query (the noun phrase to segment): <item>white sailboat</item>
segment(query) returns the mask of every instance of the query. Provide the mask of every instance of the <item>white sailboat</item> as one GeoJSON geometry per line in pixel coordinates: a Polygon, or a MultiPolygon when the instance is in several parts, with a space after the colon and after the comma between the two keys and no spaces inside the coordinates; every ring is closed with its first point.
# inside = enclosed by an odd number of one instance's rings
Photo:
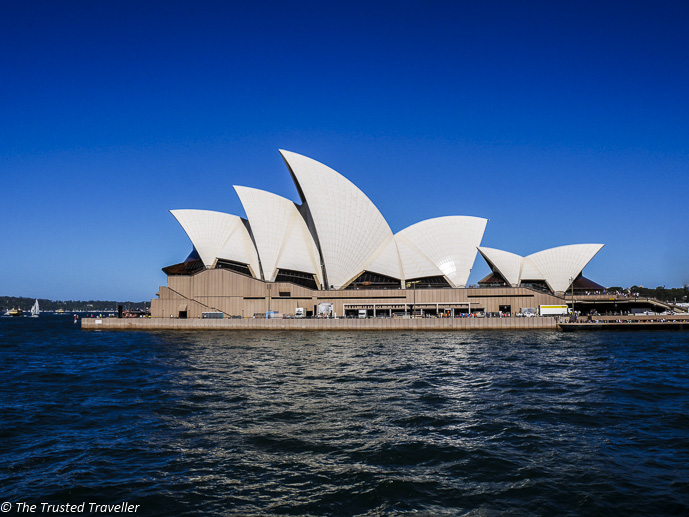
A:
{"type": "Polygon", "coordinates": [[[31,309],[31,317],[38,317],[40,313],[40,310],[38,300],[36,299],[34,304],[31,309]]]}

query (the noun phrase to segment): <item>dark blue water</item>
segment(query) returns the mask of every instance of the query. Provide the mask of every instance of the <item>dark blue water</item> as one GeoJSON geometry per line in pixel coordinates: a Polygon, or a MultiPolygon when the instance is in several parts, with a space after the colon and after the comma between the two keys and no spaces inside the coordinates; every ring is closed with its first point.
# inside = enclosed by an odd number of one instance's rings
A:
{"type": "Polygon", "coordinates": [[[140,505],[135,515],[689,515],[689,332],[563,334],[555,332],[354,333],[212,332],[175,333],[81,332],[67,315],[38,318],[0,319],[0,502],[18,503],[114,503],[125,501],[140,505]]]}

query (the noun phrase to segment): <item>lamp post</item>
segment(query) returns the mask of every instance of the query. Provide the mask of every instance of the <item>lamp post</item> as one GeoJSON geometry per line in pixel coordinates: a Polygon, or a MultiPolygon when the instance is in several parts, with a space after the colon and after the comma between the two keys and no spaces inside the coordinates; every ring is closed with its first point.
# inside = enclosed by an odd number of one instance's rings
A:
{"type": "Polygon", "coordinates": [[[572,297],[572,315],[571,319],[573,322],[576,318],[575,312],[574,310],[575,306],[574,297],[574,278],[570,278],[572,297]]]}
{"type": "Polygon", "coordinates": [[[416,298],[416,285],[421,281],[417,280],[415,281],[411,281],[406,283],[406,287],[408,288],[413,285],[413,302],[412,317],[413,315],[415,310],[416,298]]]}
{"type": "Polygon", "coordinates": [[[268,308],[266,316],[266,318],[269,318],[269,315],[271,307],[271,289],[272,285],[270,283],[267,285],[268,293],[268,308]]]}

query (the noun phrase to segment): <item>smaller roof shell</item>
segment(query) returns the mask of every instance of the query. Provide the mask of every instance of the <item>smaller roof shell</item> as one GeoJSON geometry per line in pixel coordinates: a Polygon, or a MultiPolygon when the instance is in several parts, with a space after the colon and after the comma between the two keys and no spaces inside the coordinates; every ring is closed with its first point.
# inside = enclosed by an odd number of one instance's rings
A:
{"type": "Polygon", "coordinates": [[[395,238],[405,280],[410,280],[418,278],[444,276],[444,274],[433,261],[433,260],[414,244],[410,241],[401,233],[396,233],[395,238]]]}
{"type": "Polygon", "coordinates": [[[258,252],[264,277],[268,281],[274,281],[279,269],[295,270],[316,275],[319,284],[323,285],[319,256],[317,248],[302,216],[294,203],[288,199],[269,192],[249,187],[234,186],[247,215],[258,252]]]}
{"type": "Polygon", "coordinates": [[[513,253],[497,249],[484,247],[479,247],[478,250],[489,264],[496,269],[501,276],[512,286],[517,286],[520,281],[523,257],[513,253]]]}
{"type": "Polygon", "coordinates": [[[510,284],[517,285],[526,280],[544,280],[553,292],[565,292],[590,261],[602,248],[604,244],[577,244],[557,247],[541,251],[524,257],[505,251],[482,247],[479,250],[491,267],[495,268],[510,284]]]}
{"type": "Polygon", "coordinates": [[[520,282],[523,280],[540,280],[545,281],[545,277],[544,275],[533,262],[531,262],[527,256],[522,259],[522,264],[520,276],[520,282]]]}
{"type": "Polygon", "coordinates": [[[215,211],[191,209],[180,209],[170,211],[180,224],[192,242],[205,266],[209,268],[213,268],[217,259],[224,259],[247,264],[255,277],[260,277],[260,267],[257,253],[250,235],[245,225],[244,220],[237,216],[215,211]]]}
{"type": "Polygon", "coordinates": [[[595,255],[603,248],[604,244],[575,244],[551,248],[525,257],[534,264],[543,275],[553,292],[564,292],[571,284],[595,255]]]}
{"type": "Polygon", "coordinates": [[[380,245],[378,249],[362,267],[362,271],[369,271],[399,279],[401,286],[402,278],[402,270],[400,260],[400,256],[398,248],[398,244],[394,236],[391,233],[390,236],[380,245]]]}
{"type": "MultiPolygon", "coordinates": [[[[487,219],[469,216],[449,216],[425,220],[408,227],[396,234],[410,243],[419,250],[437,267],[453,287],[462,287],[466,286],[487,223],[487,219]]],[[[412,272],[413,266],[404,262],[402,266],[407,276],[407,268],[412,272]]]]}

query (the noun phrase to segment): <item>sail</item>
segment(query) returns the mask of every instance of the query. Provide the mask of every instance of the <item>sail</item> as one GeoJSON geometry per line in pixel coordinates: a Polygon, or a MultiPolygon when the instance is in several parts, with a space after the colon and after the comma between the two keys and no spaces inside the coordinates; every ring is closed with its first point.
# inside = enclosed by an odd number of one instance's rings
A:
{"type": "Polygon", "coordinates": [[[31,312],[31,316],[38,316],[40,313],[39,304],[37,299],[36,299],[34,304],[32,307],[31,312]]]}

